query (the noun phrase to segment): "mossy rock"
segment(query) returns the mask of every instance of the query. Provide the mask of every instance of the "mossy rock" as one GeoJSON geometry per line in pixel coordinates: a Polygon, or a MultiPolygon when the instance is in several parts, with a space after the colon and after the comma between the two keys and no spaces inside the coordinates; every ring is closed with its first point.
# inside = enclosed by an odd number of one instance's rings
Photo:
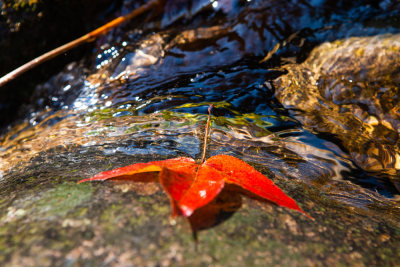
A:
{"type": "MultiPolygon", "coordinates": [[[[2,266],[34,265],[39,266],[121,266],[152,265],[197,266],[209,265],[218,266],[323,266],[357,265],[391,266],[396,265],[400,254],[400,226],[397,218],[381,210],[374,211],[355,208],[327,198],[324,194],[297,181],[274,177],[273,180],[316,219],[313,221],[298,213],[266,203],[243,197],[242,207],[229,218],[215,227],[199,232],[197,244],[193,239],[189,224],[185,219],[170,220],[169,200],[158,184],[114,184],[109,182],[76,184],[77,180],[90,176],[93,172],[155,159],[153,156],[135,157],[119,154],[105,157],[102,152],[93,150],[85,153],[78,150],[56,157],[57,151],[46,151],[31,162],[42,162],[41,166],[29,164],[3,177],[0,202],[0,261],[2,266]],[[71,156],[80,161],[70,162],[71,156]]],[[[256,166],[263,173],[272,175],[267,169],[256,166]]]]}

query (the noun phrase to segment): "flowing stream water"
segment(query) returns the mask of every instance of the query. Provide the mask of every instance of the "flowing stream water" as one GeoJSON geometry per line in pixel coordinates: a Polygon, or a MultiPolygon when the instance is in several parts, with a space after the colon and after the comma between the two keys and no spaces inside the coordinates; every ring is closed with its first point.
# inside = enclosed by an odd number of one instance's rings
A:
{"type": "MultiPolygon", "coordinates": [[[[81,61],[71,63],[60,73],[45,83],[38,85],[29,106],[24,107],[26,116],[9,128],[0,140],[0,176],[3,180],[13,169],[21,168],[37,155],[53,148],[67,149],[71,146],[79,146],[81,154],[94,147],[107,155],[122,153],[129,155],[144,154],[164,155],[170,157],[181,155],[200,158],[208,105],[214,104],[211,139],[207,155],[230,154],[256,165],[261,164],[277,175],[290,179],[298,179],[325,192],[329,197],[362,208],[395,206],[399,204],[400,170],[399,138],[400,126],[399,98],[400,76],[400,5],[398,1],[288,1],[224,0],[216,1],[196,0],[192,1],[169,1],[161,15],[145,22],[136,20],[114,30],[96,43],[96,48],[81,61]]],[[[129,12],[130,1],[125,1],[120,13],[129,12]]]]}

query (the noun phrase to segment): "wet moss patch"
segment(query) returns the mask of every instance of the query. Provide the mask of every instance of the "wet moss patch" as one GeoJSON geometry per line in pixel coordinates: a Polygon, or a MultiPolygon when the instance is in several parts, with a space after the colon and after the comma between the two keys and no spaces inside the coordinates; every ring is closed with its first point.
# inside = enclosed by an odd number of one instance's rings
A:
{"type": "Polygon", "coordinates": [[[322,192],[298,181],[272,175],[271,171],[261,165],[254,166],[269,177],[298,202],[304,210],[314,217],[316,221],[311,221],[301,214],[266,203],[243,197],[243,205],[232,217],[213,228],[198,232],[198,245],[193,241],[189,224],[183,217],[171,222],[168,198],[157,184],[137,184],[127,185],[104,182],[76,184],[78,180],[89,176],[98,171],[115,168],[135,162],[165,159],[161,158],[129,156],[118,154],[107,156],[93,149],[84,153],[77,149],[67,151],[52,150],[40,156],[51,159],[46,164],[36,165],[35,161],[44,162],[43,158],[34,159],[32,165],[27,165],[26,169],[7,175],[1,189],[8,194],[0,198],[0,262],[10,266],[31,264],[43,266],[66,265],[103,265],[107,266],[122,265],[154,265],[199,266],[203,265],[226,266],[260,265],[279,266],[365,265],[394,265],[398,257],[400,244],[400,224],[387,211],[359,209],[330,199],[322,192]],[[79,168],[78,163],[89,168],[79,168]]]}

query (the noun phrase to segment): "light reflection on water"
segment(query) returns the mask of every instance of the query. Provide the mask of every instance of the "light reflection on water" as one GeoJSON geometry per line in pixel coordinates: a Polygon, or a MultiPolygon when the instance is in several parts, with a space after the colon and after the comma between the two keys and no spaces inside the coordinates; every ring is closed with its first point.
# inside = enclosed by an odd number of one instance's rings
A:
{"type": "MultiPolygon", "coordinates": [[[[340,129],[334,133],[324,130],[328,121],[342,129],[349,127],[332,112],[323,113],[318,121],[304,114],[328,104],[322,97],[309,98],[302,102],[304,110],[295,101],[289,105],[274,93],[282,89],[276,79],[288,79],[287,89],[311,74],[297,75],[286,63],[304,67],[299,62],[306,59],[310,49],[323,41],[332,41],[352,35],[372,35],[400,30],[390,25],[383,27],[363,24],[367,20],[362,14],[357,17],[351,11],[360,7],[356,3],[350,4],[349,11],[341,11],[331,18],[325,14],[332,4],[314,0],[310,5],[300,4],[296,1],[249,1],[245,3],[238,1],[214,1],[216,12],[199,13],[207,18],[207,23],[199,23],[197,19],[187,21],[175,29],[168,26],[178,18],[164,15],[161,29],[154,29],[148,34],[135,31],[118,32],[113,44],[103,44],[101,49],[93,55],[94,61],[92,65],[72,63],[60,74],[38,88],[38,92],[46,92],[48,99],[39,93],[33,101],[29,122],[18,125],[0,140],[0,176],[5,175],[18,164],[27,162],[39,153],[56,147],[81,146],[83,150],[95,147],[107,155],[118,153],[130,155],[147,154],[174,156],[182,154],[199,159],[208,105],[215,105],[209,155],[230,154],[249,162],[261,164],[282,177],[301,180],[326,192],[334,198],[355,205],[365,206],[369,203],[387,202],[398,193],[389,181],[396,180],[395,175],[382,177],[380,173],[368,172],[351,154],[357,149],[342,142],[351,135],[340,136],[340,129]],[[269,51],[274,51],[265,63],[259,63],[269,51]],[[328,5],[318,10],[318,5],[328,5]]],[[[311,83],[322,91],[335,92],[337,77],[322,77],[327,79],[306,80],[304,86],[299,86],[300,98],[308,95],[302,91],[311,83]]],[[[333,100],[350,99],[347,90],[337,90],[333,100]]],[[[204,8],[209,1],[197,1],[192,7],[193,14],[204,8]]],[[[377,14],[375,20],[383,19],[381,10],[371,11],[372,7],[365,6],[366,13],[377,14]]],[[[375,41],[367,41],[362,45],[367,48],[375,41]]],[[[378,134],[383,141],[389,135],[378,134]]],[[[336,62],[330,69],[342,66],[336,62]]],[[[389,18],[392,9],[386,6],[389,18]]],[[[349,67],[343,59],[343,66],[349,67]]],[[[345,89],[348,83],[342,83],[345,89]]]]}

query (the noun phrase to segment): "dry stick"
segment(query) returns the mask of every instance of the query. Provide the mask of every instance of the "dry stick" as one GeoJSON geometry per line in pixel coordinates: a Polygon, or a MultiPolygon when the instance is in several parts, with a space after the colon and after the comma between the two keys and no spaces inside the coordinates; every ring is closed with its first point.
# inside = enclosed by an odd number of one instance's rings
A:
{"type": "Polygon", "coordinates": [[[211,104],[208,109],[208,117],[206,127],[204,141],[203,148],[203,152],[201,162],[201,164],[203,164],[205,160],[206,154],[206,150],[208,137],[209,133],[210,123],[211,111],[214,105],[212,104],[211,104]]]}
{"type": "Polygon", "coordinates": [[[158,4],[159,4],[160,0],[152,0],[147,3],[134,10],[130,13],[124,16],[121,16],[85,35],[70,42],[48,52],[34,59],[12,71],[4,76],[0,78],[0,87],[12,80],[16,78],[22,74],[38,65],[59,55],[71,49],[76,47],[81,44],[94,41],[98,37],[105,34],[115,27],[129,20],[142,14],[158,4]]]}

